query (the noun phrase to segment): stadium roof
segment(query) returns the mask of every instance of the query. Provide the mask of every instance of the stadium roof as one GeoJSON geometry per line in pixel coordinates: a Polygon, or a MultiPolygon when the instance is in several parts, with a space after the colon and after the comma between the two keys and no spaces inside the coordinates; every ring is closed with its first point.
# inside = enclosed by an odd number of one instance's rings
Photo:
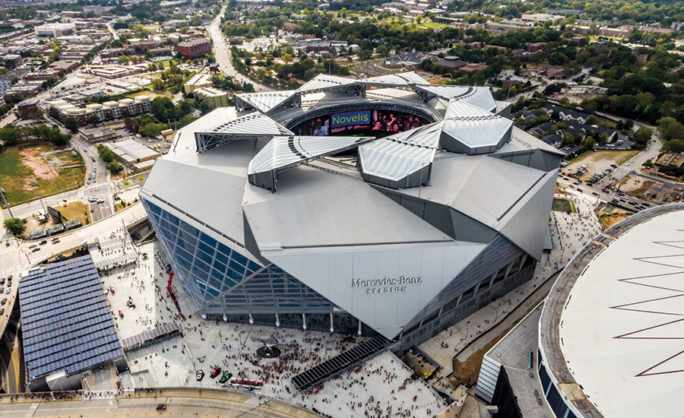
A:
{"type": "Polygon", "coordinates": [[[141,190],[141,197],[210,234],[228,237],[222,240],[248,257],[273,263],[388,338],[392,338],[486,247],[499,234],[533,257],[540,258],[547,226],[538,220],[548,215],[561,154],[486,109],[478,109],[467,99],[478,98],[487,106],[494,102],[488,89],[447,87],[438,93],[464,102],[451,102],[429,91],[431,86],[418,84],[419,80],[409,73],[363,80],[320,75],[297,91],[300,102],[292,102],[273,111],[244,111],[234,108],[219,108],[180,129],[168,154],[158,161],[141,190]],[[400,112],[423,118],[422,126],[379,139],[298,136],[288,131],[325,115],[362,110],[400,112]],[[427,287],[418,294],[397,295],[389,307],[355,303],[341,294],[352,267],[372,277],[365,253],[380,256],[395,275],[421,274],[411,266],[421,266],[430,271],[424,277],[427,287]],[[338,154],[337,150],[358,147],[358,152],[338,154]],[[334,265],[340,268],[321,270],[322,265],[334,265]],[[451,263],[436,262],[446,257],[451,263]]]}
{"type": "Polygon", "coordinates": [[[371,77],[363,80],[363,83],[381,86],[385,85],[392,86],[424,85],[430,84],[429,82],[414,72],[405,72],[405,73],[385,75],[381,76],[371,77]]]}
{"type": "Polygon", "coordinates": [[[491,152],[501,147],[505,142],[509,141],[513,124],[511,120],[493,114],[466,102],[454,101],[449,104],[443,124],[443,132],[449,138],[443,137],[442,146],[450,151],[471,154],[477,154],[491,152]]]}
{"type": "Polygon", "coordinates": [[[24,357],[29,380],[65,371],[69,376],[123,356],[123,354],[101,283],[90,255],[51,264],[42,269],[33,270],[19,282],[19,291],[24,357]]]}
{"type": "MultiPolygon", "coordinates": [[[[421,86],[423,85],[414,87],[419,91],[426,95],[426,97],[438,97],[452,101],[463,101],[479,107],[487,111],[492,112],[496,110],[496,103],[487,87],[444,86],[442,85],[433,85],[421,86]]],[[[446,117],[451,116],[447,113],[446,117]]]]}
{"type": "Polygon", "coordinates": [[[592,245],[594,257],[585,251],[575,256],[573,268],[567,267],[551,291],[564,296],[546,307],[542,319],[542,334],[553,316],[558,328],[555,342],[562,352],[563,366],[559,366],[546,337],[542,338],[546,357],[561,386],[574,393],[570,400],[578,407],[588,401],[604,416],[635,417],[653,416],[664,417],[682,416],[681,395],[684,391],[684,352],[681,345],[684,332],[684,231],[684,204],[655,208],[638,214],[606,231],[604,241],[592,245]],[[574,380],[564,376],[561,370],[567,368],[574,380]]]}
{"type": "Polygon", "coordinates": [[[240,108],[240,101],[261,112],[267,113],[289,101],[299,95],[296,91],[275,91],[273,92],[268,92],[246,93],[235,95],[236,99],[236,105],[240,108]]]}
{"type": "MultiPolygon", "coordinates": [[[[434,124],[385,137],[359,147],[359,159],[364,174],[370,175],[393,181],[398,181],[415,173],[431,164],[438,146],[441,133],[441,123],[434,124]]],[[[429,180],[427,175],[425,181],[429,180]]]]}
{"type": "Polygon", "coordinates": [[[375,138],[369,137],[354,137],[332,136],[327,137],[313,136],[275,136],[252,158],[248,166],[248,174],[253,183],[269,189],[275,192],[275,180],[276,172],[291,167],[301,164],[316,158],[344,151],[375,138]]]}

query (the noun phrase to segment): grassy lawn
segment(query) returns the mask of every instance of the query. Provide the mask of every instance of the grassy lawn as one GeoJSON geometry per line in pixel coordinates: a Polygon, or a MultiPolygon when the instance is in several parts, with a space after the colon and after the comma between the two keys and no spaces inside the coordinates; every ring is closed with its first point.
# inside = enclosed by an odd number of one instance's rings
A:
{"type": "Polygon", "coordinates": [[[438,23],[434,22],[423,22],[418,25],[428,28],[435,29],[441,29],[449,27],[447,24],[438,23]]]}
{"type": "Polygon", "coordinates": [[[599,38],[603,38],[611,40],[615,42],[620,42],[624,39],[620,37],[607,36],[601,35],[602,36],[596,35],[590,35],[590,38],[589,43],[594,43],[599,41],[599,38]]]}
{"type": "Polygon", "coordinates": [[[568,213],[575,213],[576,209],[573,202],[571,200],[564,198],[554,198],[552,204],[552,210],[554,211],[568,213]]]}
{"type": "Polygon", "coordinates": [[[168,94],[162,94],[158,93],[148,90],[143,90],[134,93],[128,94],[125,96],[129,98],[134,98],[140,96],[149,96],[151,101],[152,100],[159,96],[163,96],[171,98],[172,96],[168,94]]]}
{"type": "Polygon", "coordinates": [[[617,125],[616,122],[613,121],[606,118],[600,117],[599,117],[595,115],[593,116],[596,117],[598,126],[608,129],[616,129],[617,125]]]}
{"type": "Polygon", "coordinates": [[[84,225],[91,223],[90,213],[87,207],[83,202],[79,201],[71,202],[65,207],[61,206],[57,208],[67,221],[78,219],[84,225]]]}
{"type": "MultiPolygon", "coordinates": [[[[43,197],[80,187],[84,184],[85,166],[57,170],[58,174],[56,178],[48,180],[37,177],[32,169],[23,163],[20,147],[9,147],[0,154],[0,186],[4,188],[7,199],[11,205],[16,205],[38,198],[38,191],[43,197]]],[[[52,150],[52,145],[40,145],[40,152],[52,150]]],[[[69,152],[69,158],[74,159],[69,152]]],[[[79,161],[83,161],[78,157],[79,161]]]]}
{"type": "Polygon", "coordinates": [[[613,160],[610,162],[619,165],[623,164],[640,152],[639,150],[618,150],[614,151],[610,150],[605,150],[601,151],[586,151],[569,161],[570,164],[578,163],[586,159],[589,159],[594,161],[601,160],[613,160]]]}
{"type": "Polygon", "coordinates": [[[599,219],[604,230],[621,221],[629,217],[629,214],[618,213],[616,214],[607,214],[601,215],[599,219]]]}

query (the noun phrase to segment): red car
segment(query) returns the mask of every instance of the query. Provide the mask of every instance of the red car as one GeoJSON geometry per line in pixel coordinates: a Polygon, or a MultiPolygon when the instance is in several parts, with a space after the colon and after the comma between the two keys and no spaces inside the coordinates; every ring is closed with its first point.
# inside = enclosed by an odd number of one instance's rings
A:
{"type": "Polygon", "coordinates": [[[124,316],[123,312],[120,310],[118,312],[120,317],[123,318],[124,316]]]}
{"type": "Polygon", "coordinates": [[[221,368],[219,367],[217,367],[213,369],[210,375],[211,378],[215,378],[217,376],[221,373],[221,368]]]}
{"type": "Polygon", "coordinates": [[[111,287],[109,288],[111,293],[114,294],[115,294],[115,288],[114,290],[113,286],[109,286],[111,287]]]}

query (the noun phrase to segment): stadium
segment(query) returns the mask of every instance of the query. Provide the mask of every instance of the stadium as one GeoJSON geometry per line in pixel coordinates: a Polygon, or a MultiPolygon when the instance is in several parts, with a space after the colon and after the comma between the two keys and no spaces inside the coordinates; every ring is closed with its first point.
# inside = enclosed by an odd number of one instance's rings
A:
{"type": "Polygon", "coordinates": [[[645,416],[678,417],[682,415],[681,394],[684,388],[681,339],[682,309],[681,298],[684,294],[681,283],[684,272],[684,204],[674,203],[641,211],[606,230],[577,253],[557,278],[546,300],[497,343],[484,357],[475,393],[486,402],[497,406],[500,415],[513,417],[641,417],[645,416]]]}
{"type": "Polygon", "coordinates": [[[193,309],[207,319],[383,337],[400,343],[398,348],[405,349],[419,343],[530,279],[547,242],[548,217],[562,153],[513,126],[507,103],[495,102],[488,88],[432,85],[413,72],[357,80],[321,74],[294,91],[236,94],[234,107],[218,108],[178,131],[168,154],[156,162],[140,193],[151,223],[170,260],[175,277],[189,297],[193,309]]]}

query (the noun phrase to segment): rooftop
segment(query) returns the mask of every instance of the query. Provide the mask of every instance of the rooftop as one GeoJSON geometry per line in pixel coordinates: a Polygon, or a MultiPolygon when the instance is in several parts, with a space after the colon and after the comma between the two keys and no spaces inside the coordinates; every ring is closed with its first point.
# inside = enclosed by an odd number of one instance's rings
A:
{"type": "Polygon", "coordinates": [[[124,355],[119,341],[96,269],[90,255],[47,265],[45,268],[33,270],[21,280],[19,287],[19,298],[21,309],[22,337],[28,380],[64,371],[71,375],[124,355]]]}
{"type": "Polygon", "coordinates": [[[684,389],[681,343],[681,298],[684,292],[679,282],[684,275],[684,259],[682,254],[684,238],[684,204],[673,204],[643,211],[612,227],[578,253],[568,265],[555,284],[546,303],[540,322],[540,336],[541,348],[547,367],[573,407],[586,416],[608,416],[637,417],[649,415],[660,416],[679,416],[681,394],[684,389]]]}

